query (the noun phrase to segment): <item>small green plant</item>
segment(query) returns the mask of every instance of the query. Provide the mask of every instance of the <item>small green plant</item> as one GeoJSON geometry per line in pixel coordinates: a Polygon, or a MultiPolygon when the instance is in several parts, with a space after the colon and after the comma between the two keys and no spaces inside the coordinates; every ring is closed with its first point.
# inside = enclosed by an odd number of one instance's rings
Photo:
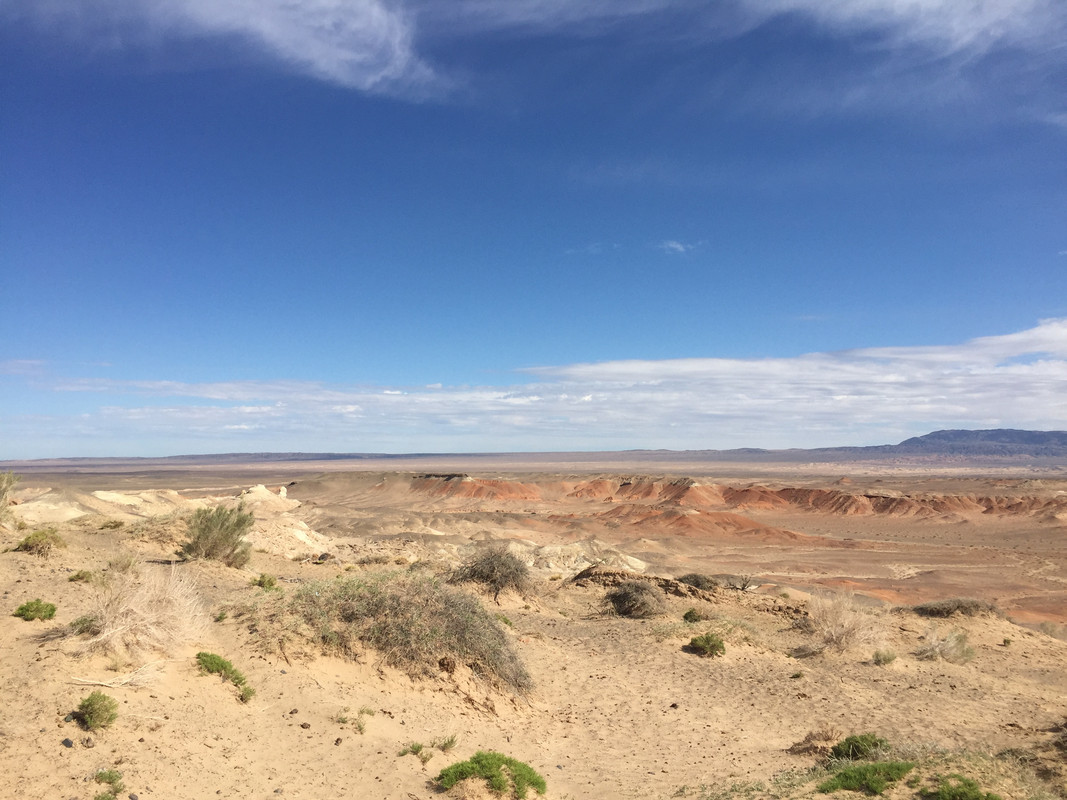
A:
{"type": "Polygon", "coordinates": [[[689,649],[703,657],[713,657],[725,654],[725,646],[721,637],[711,632],[702,635],[692,638],[689,645],[689,649]]]}
{"type": "Polygon", "coordinates": [[[55,528],[51,527],[37,530],[23,538],[13,549],[18,552],[26,552],[41,558],[47,558],[55,548],[63,548],[67,546],[65,541],[57,532],[55,528]]]}
{"type": "Polygon", "coordinates": [[[528,788],[533,787],[538,794],[544,794],[547,789],[545,779],[527,764],[493,751],[479,751],[468,760],[454,764],[441,771],[436,780],[443,790],[447,790],[460,781],[470,778],[481,778],[487,781],[490,789],[500,795],[509,791],[514,797],[523,800],[527,794],[528,788]]]}
{"type": "Polygon", "coordinates": [[[451,751],[456,745],[458,740],[457,735],[453,734],[449,736],[436,739],[431,742],[431,746],[439,750],[444,753],[451,751]]]}
{"type": "Polygon", "coordinates": [[[832,747],[830,753],[833,758],[843,760],[860,760],[868,758],[875,750],[888,748],[888,742],[872,733],[866,733],[855,735],[851,735],[832,747]]]}
{"type": "Polygon", "coordinates": [[[508,590],[513,590],[524,597],[529,591],[531,585],[528,566],[504,547],[497,546],[482,552],[469,559],[459,568],[451,579],[452,583],[471,582],[481,584],[493,592],[494,601],[498,599],[501,592],[508,590]]]}
{"type": "Polygon", "coordinates": [[[220,561],[228,566],[238,568],[245,566],[251,557],[251,546],[244,538],[254,525],[254,516],[245,512],[240,504],[235,509],[218,506],[213,509],[202,508],[196,510],[188,522],[188,538],[179,552],[187,558],[202,558],[220,561]]]}
{"type": "Polygon", "coordinates": [[[56,604],[42,602],[39,598],[34,600],[24,603],[17,608],[12,616],[21,617],[24,621],[43,620],[49,620],[55,617],[56,610],[56,604]]]}
{"type": "Polygon", "coordinates": [[[123,520],[115,519],[110,519],[100,524],[100,530],[116,530],[122,528],[125,524],[123,520]]]}
{"type": "Polygon", "coordinates": [[[255,694],[255,690],[247,685],[245,676],[233,666],[231,662],[213,653],[201,652],[196,655],[198,664],[202,672],[210,674],[217,674],[224,680],[228,681],[238,688],[240,701],[247,704],[255,694]]]}
{"type": "Polygon", "coordinates": [[[889,785],[902,778],[916,766],[911,762],[873,762],[847,766],[839,770],[829,779],[818,785],[818,792],[829,793],[841,790],[856,791],[871,795],[881,795],[889,785]]]}
{"type": "Polygon", "coordinates": [[[1007,647],[1011,645],[1013,640],[1011,638],[1005,637],[1002,642],[1002,646],[1007,647]]]}
{"type": "Polygon", "coordinates": [[[630,580],[621,583],[605,594],[605,602],[619,616],[634,618],[649,618],[657,616],[663,613],[666,606],[662,593],[658,588],[646,581],[630,580]]]}
{"type": "Polygon", "coordinates": [[[796,671],[790,675],[790,679],[798,679],[802,678],[804,674],[803,671],[796,671]]]}
{"type": "Polygon", "coordinates": [[[686,623],[693,624],[704,621],[708,618],[695,608],[691,608],[683,614],[683,619],[686,623]]]}
{"type": "Polygon", "coordinates": [[[920,797],[936,800],[1003,800],[999,795],[983,792],[977,782],[958,774],[951,774],[946,776],[937,776],[938,784],[937,788],[924,788],[919,791],[920,797]]]}
{"type": "Polygon", "coordinates": [[[280,590],[280,588],[277,584],[277,580],[275,576],[261,572],[257,579],[251,581],[251,586],[257,586],[265,590],[280,590]]]}
{"type": "Polygon", "coordinates": [[[425,765],[434,756],[433,752],[425,747],[422,743],[416,742],[412,742],[407,745],[397,755],[401,757],[409,754],[414,755],[425,765]]]}
{"type": "Polygon", "coordinates": [[[226,609],[222,609],[218,611],[214,618],[215,623],[220,623],[224,621],[228,618],[228,612],[226,609]]]}
{"type": "Polygon", "coordinates": [[[897,657],[896,653],[891,649],[880,649],[873,652],[872,660],[875,665],[882,666],[892,663],[897,657]]]}
{"type": "Polygon", "coordinates": [[[114,800],[125,788],[122,778],[122,774],[118,771],[114,769],[102,769],[95,772],[94,779],[97,783],[106,784],[110,787],[108,791],[95,796],[94,800],[114,800]]]}
{"type": "Polygon", "coordinates": [[[86,730],[93,731],[108,727],[114,723],[117,718],[118,702],[113,698],[96,689],[81,701],[75,715],[86,730]]]}
{"type": "Polygon", "coordinates": [[[86,635],[97,636],[101,631],[101,621],[96,615],[88,614],[79,617],[72,621],[69,625],[72,632],[76,635],[86,635]]]}
{"type": "Polygon", "coordinates": [[[495,618],[503,624],[509,627],[513,627],[513,623],[507,616],[502,613],[499,613],[494,615],[495,618]]]}
{"type": "Polygon", "coordinates": [[[68,576],[68,582],[89,582],[93,577],[93,572],[88,570],[79,570],[68,576]]]}

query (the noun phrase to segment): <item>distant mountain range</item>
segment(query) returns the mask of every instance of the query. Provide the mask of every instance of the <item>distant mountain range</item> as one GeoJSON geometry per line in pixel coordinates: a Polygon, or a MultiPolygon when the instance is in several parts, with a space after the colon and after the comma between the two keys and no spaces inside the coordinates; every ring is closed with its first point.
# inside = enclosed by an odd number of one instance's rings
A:
{"type": "Polygon", "coordinates": [[[70,469],[127,466],[136,470],[156,466],[175,468],[191,465],[228,465],[320,461],[367,461],[436,460],[455,457],[487,463],[517,456],[526,461],[568,461],[576,464],[624,459],[635,462],[753,462],[776,463],[883,461],[1026,463],[1067,466],[1067,431],[1037,431],[1006,429],[987,430],[940,430],[892,445],[804,449],[771,450],[752,448],[725,450],[638,450],[603,452],[538,453],[417,453],[395,454],[367,453],[244,453],[185,455],[154,458],[71,458],[0,462],[0,469],[70,469]]]}

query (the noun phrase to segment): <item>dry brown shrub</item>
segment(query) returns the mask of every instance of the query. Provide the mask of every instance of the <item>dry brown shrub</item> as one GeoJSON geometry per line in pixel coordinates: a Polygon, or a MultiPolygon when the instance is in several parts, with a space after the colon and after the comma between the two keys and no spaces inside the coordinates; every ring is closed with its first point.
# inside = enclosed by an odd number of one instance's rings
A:
{"type": "Polygon", "coordinates": [[[853,594],[836,594],[834,595],[814,595],[808,603],[809,625],[811,632],[818,636],[825,647],[833,650],[842,651],[859,646],[880,645],[884,637],[883,629],[879,620],[873,615],[857,608],[853,594]]]}
{"type": "Polygon", "coordinates": [[[843,736],[842,732],[830,724],[825,724],[820,727],[811,731],[801,740],[788,748],[787,752],[798,755],[814,755],[820,757],[825,757],[829,755],[832,748],[843,736]]]}
{"type": "Polygon", "coordinates": [[[924,643],[916,652],[916,657],[922,660],[936,660],[941,659],[952,663],[961,664],[969,662],[975,655],[974,649],[969,645],[967,632],[960,629],[955,629],[944,634],[935,628],[931,628],[923,635],[924,643]]]}
{"type": "Polygon", "coordinates": [[[167,570],[152,570],[139,577],[133,573],[124,573],[109,581],[100,582],[96,587],[89,613],[71,623],[71,634],[89,636],[83,646],[86,651],[100,650],[113,653],[132,654],[149,651],[168,652],[198,635],[205,625],[206,620],[194,577],[174,567],[167,570]]]}
{"type": "Polygon", "coordinates": [[[631,580],[622,582],[608,592],[604,598],[606,606],[620,616],[643,619],[659,616],[665,612],[666,606],[662,591],[657,587],[646,581],[631,580]]]}

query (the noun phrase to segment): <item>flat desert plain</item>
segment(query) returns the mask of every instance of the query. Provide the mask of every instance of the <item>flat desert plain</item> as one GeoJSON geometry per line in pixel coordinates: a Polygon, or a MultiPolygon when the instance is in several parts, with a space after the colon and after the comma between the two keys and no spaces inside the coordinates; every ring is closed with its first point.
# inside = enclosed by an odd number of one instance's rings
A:
{"type": "MultiPolygon", "coordinates": [[[[889,743],[877,758],[914,764],[884,797],[1053,797],[1067,792],[1067,478],[1062,471],[856,464],[840,465],[566,463],[415,458],[406,461],[234,464],[173,468],[52,466],[25,470],[1,531],[0,582],[8,615],[0,630],[0,796],[86,799],[108,792],[98,771],[121,773],[121,798],[434,798],[440,770],[480,751],[496,751],[528,764],[546,779],[548,798],[729,798],[859,796],[818,791],[844,764],[826,758],[828,747],[850,734],[872,733],[889,743]],[[463,653],[438,652],[431,634],[373,647],[371,634],[318,629],[306,609],[338,586],[425,586],[462,610],[467,597],[488,614],[493,640],[526,676],[518,683],[497,679],[463,653]],[[189,536],[188,519],[198,509],[240,506],[253,515],[250,561],[240,568],[175,555],[189,536]],[[463,564],[502,547],[529,568],[529,586],[497,594],[478,583],[449,583],[463,564]],[[605,598],[633,579],[650,588],[657,606],[647,618],[619,615],[605,598]],[[87,731],[76,710],[93,690],[117,702],[114,724],[87,731]],[[238,687],[198,668],[202,651],[229,660],[256,694],[241,703],[238,687]],[[53,529],[61,540],[45,555],[15,549],[32,532],[53,529]],[[57,605],[54,619],[25,621],[10,614],[34,598],[57,605]],[[722,638],[724,653],[704,658],[689,645],[703,633],[722,638]],[[85,620],[113,613],[125,628],[102,638],[85,620]],[[980,601],[948,605],[948,617],[921,613],[923,604],[959,598],[980,601]],[[149,617],[179,595],[181,620],[149,617]],[[964,783],[975,780],[977,795],[943,793],[964,783]]],[[[417,621],[434,613],[417,592],[389,614],[417,621]]],[[[468,780],[447,791],[450,797],[491,797],[485,781],[468,780]]]]}

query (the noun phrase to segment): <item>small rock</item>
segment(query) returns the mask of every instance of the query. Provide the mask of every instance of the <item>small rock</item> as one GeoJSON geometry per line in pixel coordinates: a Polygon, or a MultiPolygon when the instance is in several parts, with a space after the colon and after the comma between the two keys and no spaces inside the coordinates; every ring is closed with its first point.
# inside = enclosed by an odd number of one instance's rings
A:
{"type": "Polygon", "coordinates": [[[294,708],[289,713],[290,715],[294,715],[298,713],[298,709],[294,708]]]}
{"type": "Polygon", "coordinates": [[[309,722],[304,722],[299,726],[303,729],[310,729],[311,726],[309,722]]]}
{"type": "Polygon", "coordinates": [[[339,746],[342,742],[342,738],[338,737],[337,739],[336,737],[334,744],[335,746],[339,746]]]}
{"type": "Polygon", "coordinates": [[[62,740],[62,745],[67,748],[73,748],[74,743],[71,739],[67,738],[62,740]]]}
{"type": "Polygon", "coordinates": [[[128,796],[128,800],[139,800],[138,794],[134,793],[130,793],[128,796]]]}
{"type": "Polygon", "coordinates": [[[287,674],[287,671],[284,669],[283,669],[279,671],[281,672],[279,673],[283,674],[287,674]]]}
{"type": "Polygon", "coordinates": [[[73,713],[69,713],[65,716],[63,721],[68,723],[73,721],[74,719],[74,715],[73,713]]]}
{"type": "Polygon", "coordinates": [[[87,736],[81,742],[84,748],[91,748],[95,747],[95,743],[92,737],[87,736]]]}

